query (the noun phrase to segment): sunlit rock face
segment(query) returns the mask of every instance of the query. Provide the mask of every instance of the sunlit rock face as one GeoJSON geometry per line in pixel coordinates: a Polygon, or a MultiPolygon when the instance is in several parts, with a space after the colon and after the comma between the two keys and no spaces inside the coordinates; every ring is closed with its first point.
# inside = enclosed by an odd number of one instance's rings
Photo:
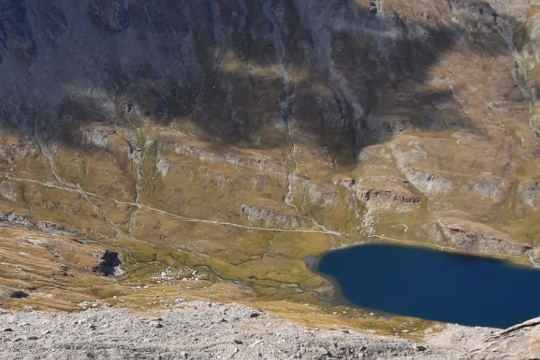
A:
{"type": "Polygon", "coordinates": [[[118,251],[128,277],[139,262],[160,270],[204,264],[209,274],[283,290],[286,295],[329,285],[308,271],[301,259],[339,246],[369,239],[412,241],[474,251],[480,248],[455,239],[442,218],[474,230],[474,239],[505,239],[488,243],[491,254],[504,255],[509,253],[524,261],[535,254],[540,232],[538,221],[538,141],[536,100],[537,78],[536,10],[525,1],[453,1],[267,0],[149,0],[26,1],[0,0],[0,211],[39,230],[38,223],[51,223],[83,239],[104,242],[118,251]],[[296,283],[303,291],[287,287],[296,283]]]}

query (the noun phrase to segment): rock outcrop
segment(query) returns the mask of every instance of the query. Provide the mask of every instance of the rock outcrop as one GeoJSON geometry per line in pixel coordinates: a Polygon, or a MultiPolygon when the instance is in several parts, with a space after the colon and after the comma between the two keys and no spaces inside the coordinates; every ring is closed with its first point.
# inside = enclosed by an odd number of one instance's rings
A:
{"type": "Polygon", "coordinates": [[[446,237],[450,239],[451,243],[459,249],[465,250],[469,252],[492,255],[523,255],[528,253],[533,248],[529,246],[517,244],[510,238],[506,234],[499,232],[484,225],[464,220],[453,218],[443,218],[438,220],[438,223],[446,237]]]}
{"type": "Polygon", "coordinates": [[[463,358],[468,359],[488,360],[489,359],[536,359],[540,357],[540,318],[536,318],[501,331],[496,332],[482,342],[480,346],[467,352],[463,358]]]}
{"type": "Polygon", "coordinates": [[[412,205],[420,203],[420,198],[414,195],[410,190],[406,188],[408,181],[401,179],[395,179],[383,177],[377,177],[375,178],[365,178],[357,180],[356,191],[359,199],[364,202],[370,202],[391,203],[405,205],[411,204],[412,205]]]}
{"type": "Polygon", "coordinates": [[[519,183],[518,191],[521,201],[526,204],[532,208],[537,208],[540,200],[540,182],[535,180],[530,180],[522,182],[520,185],[519,183]]]}

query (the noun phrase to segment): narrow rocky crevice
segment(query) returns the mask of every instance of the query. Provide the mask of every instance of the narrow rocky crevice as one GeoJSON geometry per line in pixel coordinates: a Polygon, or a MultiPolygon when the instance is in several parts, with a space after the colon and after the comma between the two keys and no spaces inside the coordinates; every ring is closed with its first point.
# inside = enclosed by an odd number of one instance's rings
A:
{"type": "Polygon", "coordinates": [[[285,198],[285,202],[289,205],[294,207],[298,214],[298,210],[293,203],[294,198],[293,189],[293,182],[295,174],[298,169],[298,166],[296,158],[296,145],[293,138],[292,121],[288,116],[284,117],[287,128],[287,135],[289,139],[291,150],[290,156],[293,166],[289,170],[287,178],[287,192],[285,198]]]}
{"type": "Polygon", "coordinates": [[[303,191],[301,208],[303,212],[306,212],[305,207],[307,199],[307,191],[310,181],[310,179],[306,177],[304,180],[304,186],[303,191]]]}
{"type": "Polygon", "coordinates": [[[360,218],[359,210],[357,200],[358,202],[357,186],[356,188],[355,182],[351,182],[353,183],[349,186],[348,185],[348,189],[351,195],[351,201],[354,207],[354,215],[356,220],[359,220],[360,218]]]}
{"type": "Polygon", "coordinates": [[[530,74],[530,70],[526,63],[524,56],[518,49],[514,41],[515,35],[515,24],[508,21],[504,22],[499,21],[499,26],[497,26],[497,30],[507,45],[509,51],[515,60],[516,68],[511,73],[514,82],[519,89],[528,106],[529,116],[529,124],[535,133],[535,138],[540,141],[540,130],[535,125],[535,97],[530,74]],[[519,78],[522,75],[524,84],[523,85],[519,78]]]}
{"type": "Polygon", "coordinates": [[[132,156],[132,161],[135,166],[136,174],[134,187],[135,191],[135,206],[138,208],[134,211],[131,211],[129,221],[129,234],[133,235],[134,228],[135,224],[135,219],[137,212],[142,209],[139,202],[140,194],[140,181],[142,178],[142,173],[141,164],[142,162],[140,158],[140,152],[138,149],[134,148],[132,144],[125,139],[124,140],[128,143],[130,150],[130,154],[128,154],[132,156]]]}
{"type": "Polygon", "coordinates": [[[206,79],[204,71],[202,71],[202,76],[201,87],[196,97],[194,106],[193,110],[188,116],[189,119],[195,120],[197,115],[197,112],[199,108],[201,99],[206,89],[205,80],[206,79]]]}
{"type": "Polygon", "coordinates": [[[285,124],[288,141],[291,148],[289,157],[293,167],[289,166],[287,178],[287,190],[284,201],[290,206],[294,207],[295,211],[300,215],[299,211],[294,203],[293,183],[295,174],[298,169],[298,165],[296,157],[296,145],[293,134],[294,120],[289,113],[291,104],[294,100],[295,94],[294,94],[292,78],[288,73],[285,67],[285,48],[282,37],[281,28],[274,17],[271,0],[262,2],[262,10],[271,30],[274,41],[275,58],[277,68],[276,73],[281,78],[283,85],[283,93],[278,101],[278,110],[282,120],[285,124]]]}
{"type": "Polygon", "coordinates": [[[302,206],[304,213],[302,214],[294,203],[294,199],[293,182],[298,170],[298,162],[296,157],[297,147],[294,138],[294,120],[287,114],[286,109],[288,108],[290,101],[294,98],[294,94],[290,95],[290,89],[289,84],[285,83],[285,88],[284,101],[279,103],[280,112],[287,128],[287,135],[291,146],[290,158],[293,166],[289,170],[287,178],[287,191],[284,202],[293,207],[298,215],[308,217],[310,221],[325,233],[342,237],[341,233],[327,229],[327,228],[316,221],[309,211],[305,211],[304,207],[307,195],[307,183],[304,187],[302,206]]]}
{"type": "Polygon", "coordinates": [[[39,138],[38,130],[38,126],[39,114],[34,119],[33,137],[36,142],[38,148],[42,155],[47,159],[48,163],[48,167],[51,173],[58,183],[67,186],[72,186],[74,185],[64,182],[56,172],[53,159],[54,155],[48,154],[44,147],[39,138]]]}

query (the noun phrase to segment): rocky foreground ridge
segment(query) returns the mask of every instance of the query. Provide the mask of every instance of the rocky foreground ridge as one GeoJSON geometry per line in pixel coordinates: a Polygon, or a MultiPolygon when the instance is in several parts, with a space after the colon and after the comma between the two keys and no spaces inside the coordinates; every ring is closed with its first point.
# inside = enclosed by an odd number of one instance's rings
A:
{"type": "Polygon", "coordinates": [[[181,308],[158,313],[134,313],[127,310],[94,309],[78,313],[6,312],[0,314],[0,359],[220,359],[431,359],[536,359],[540,354],[540,321],[536,319],[503,331],[484,328],[472,328],[450,325],[433,333],[422,342],[415,342],[395,337],[383,337],[346,330],[332,331],[316,329],[307,329],[252,308],[236,304],[223,305],[216,303],[198,301],[184,304],[181,308]]]}

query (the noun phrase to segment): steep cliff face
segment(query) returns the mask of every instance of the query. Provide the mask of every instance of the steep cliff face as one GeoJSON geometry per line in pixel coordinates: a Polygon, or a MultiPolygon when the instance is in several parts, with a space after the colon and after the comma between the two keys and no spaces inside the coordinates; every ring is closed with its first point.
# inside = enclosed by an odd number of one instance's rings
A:
{"type": "Polygon", "coordinates": [[[236,280],[290,297],[304,296],[304,291],[323,288],[329,284],[309,272],[301,259],[344,244],[373,239],[414,242],[514,258],[518,263],[536,258],[540,229],[537,219],[540,195],[537,158],[540,153],[536,115],[536,7],[525,1],[430,0],[413,2],[393,0],[203,0],[95,0],[75,1],[0,0],[0,212],[4,221],[35,228],[58,229],[82,241],[98,241],[120,253],[126,280],[147,279],[166,270],[198,266],[208,279],[236,280]]]}

